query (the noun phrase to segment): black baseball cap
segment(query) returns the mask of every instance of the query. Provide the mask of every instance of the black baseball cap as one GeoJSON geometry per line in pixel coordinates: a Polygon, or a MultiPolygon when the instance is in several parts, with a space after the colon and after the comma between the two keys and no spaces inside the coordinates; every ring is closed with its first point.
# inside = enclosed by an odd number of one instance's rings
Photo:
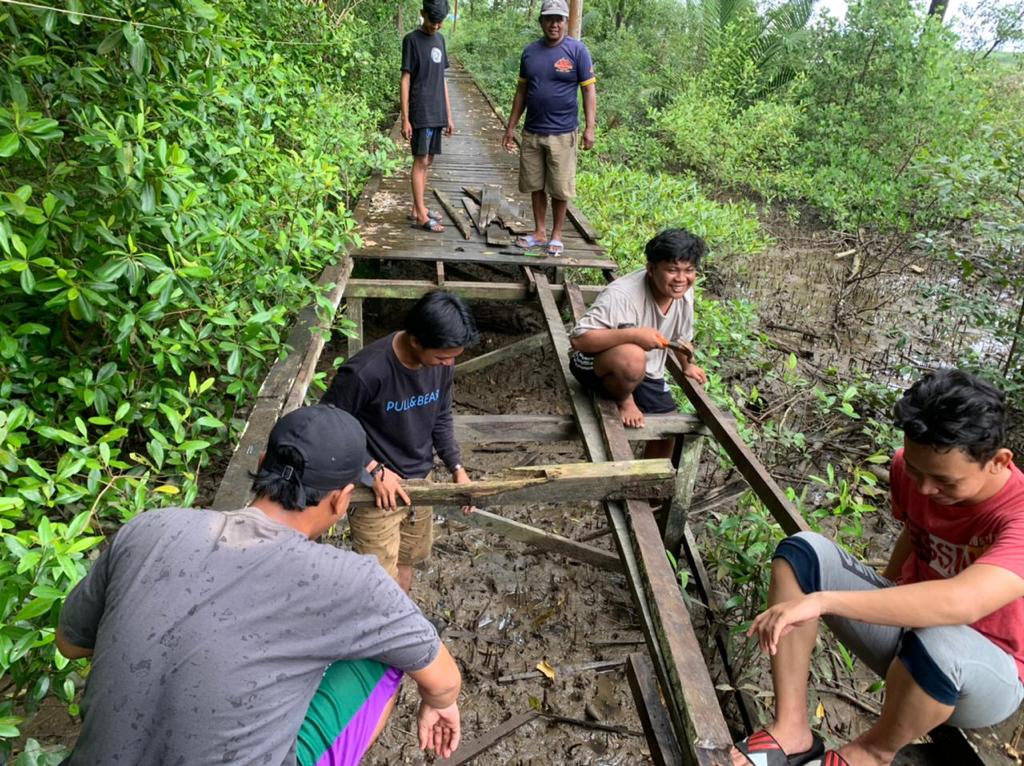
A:
{"type": "Polygon", "coordinates": [[[259,470],[280,474],[285,480],[296,480],[304,487],[324,492],[340,489],[351,483],[372,487],[373,479],[364,467],[368,462],[365,433],[359,422],[347,412],[327,403],[295,409],[277,421],[270,434],[265,455],[259,470]],[[281,454],[280,447],[289,447],[301,456],[301,465],[295,465],[295,460],[281,454]]]}

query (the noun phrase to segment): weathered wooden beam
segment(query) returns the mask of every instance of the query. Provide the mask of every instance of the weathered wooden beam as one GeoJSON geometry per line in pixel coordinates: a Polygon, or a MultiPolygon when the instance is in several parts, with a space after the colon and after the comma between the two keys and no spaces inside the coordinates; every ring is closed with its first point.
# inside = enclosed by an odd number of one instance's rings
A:
{"type": "Polygon", "coordinates": [[[482,189],[481,194],[479,215],[477,219],[477,228],[481,231],[486,231],[491,222],[496,218],[499,206],[502,200],[500,187],[492,184],[485,184],[482,189]]]}
{"type": "MultiPolygon", "coordinates": [[[[638,569],[629,578],[636,602],[647,606],[644,630],[662,689],[665,695],[674,733],[687,759],[695,766],[728,766],[732,741],[712,681],[674,573],[665,554],[660,532],[649,502],[625,501],[625,530],[616,527],[622,521],[610,516],[620,557],[627,564],[627,554],[631,553],[638,569]]],[[[608,456],[619,459],[633,454],[614,402],[595,398],[600,414],[600,436],[608,456]]],[[[583,304],[582,295],[574,285],[566,284],[566,292],[575,320],[581,316],[583,304]]],[[[538,295],[544,278],[538,275],[538,295]]]]}
{"type": "Polygon", "coordinates": [[[433,762],[434,766],[460,766],[468,762],[522,726],[536,719],[541,713],[532,710],[512,717],[483,736],[474,740],[464,742],[452,756],[446,759],[438,759],[433,762]]]}
{"type": "Polygon", "coordinates": [[[703,443],[703,439],[690,436],[677,439],[675,446],[675,462],[677,469],[675,493],[666,503],[667,507],[664,536],[665,547],[674,554],[678,552],[683,537],[699,469],[701,451],[703,443]]]}
{"type": "MultiPolygon", "coordinates": [[[[420,280],[351,279],[346,289],[346,297],[357,298],[376,298],[416,300],[437,287],[432,281],[420,280]]],[[[522,301],[531,298],[531,291],[527,283],[503,282],[480,282],[446,281],[445,289],[454,292],[467,299],[522,301]]],[[[583,286],[582,291],[587,302],[591,302],[602,289],[598,286],[583,286]]],[[[554,296],[560,297],[563,291],[561,286],[552,286],[554,296]]]]}
{"type": "Polygon", "coordinates": [[[703,387],[684,376],[678,363],[670,354],[668,369],[703,421],[729,456],[740,473],[747,481],[754,492],[788,535],[811,529],[764,466],[743,441],[737,432],[712,401],[703,387]]]}
{"type": "Polygon", "coordinates": [[[460,252],[455,250],[417,248],[413,250],[376,248],[372,250],[364,249],[352,254],[355,258],[373,260],[435,261],[440,259],[448,262],[463,263],[481,263],[523,265],[538,267],[557,267],[606,268],[613,264],[606,258],[568,249],[560,257],[534,256],[500,250],[477,250],[460,252]]]}
{"type": "Polygon", "coordinates": [[[533,349],[544,345],[547,341],[547,333],[537,333],[490,352],[478,356],[456,365],[454,371],[456,379],[472,372],[478,371],[510,358],[514,358],[533,349]]]}
{"type": "Polygon", "coordinates": [[[300,374],[305,370],[314,369],[323,347],[326,329],[322,324],[332,322],[353,266],[353,260],[344,254],[338,262],[324,269],[318,283],[321,288],[332,286],[327,298],[332,310],[329,317],[324,317],[322,321],[315,303],[300,311],[285,343],[283,352],[267,374],[238,443],[218,486],[211,507],[218,510],[231,510],[245,506],[251,497],[249,471],[254,468],[259,454],[264,448],[271,429],[287,405],[293,408],[305,397],[311,378],[300,374]]]}
{"type": "MultiPolygon", "coordinates": [[[[636,498],[665,497],[673,491],[674,471],[669,460],[626,460],[619,461],[519,467],[509,469],[501,476],[460,484],[422,480],[405,481],[402,486],[410,497],[412,505],[449,505],[485,507],[516,504],[636,498]]],[[[352,507],[375,506],[375,496],[369,488],[358,485],[351,496],[352,507]]]]}
{"type": "MultiPolygon", "coordinates": [[[[456,440],[460,443],[470,444],[531,442],[542,443],[577,440],[578,434],[574,420],[571,416],[549,415],[456,415],[454,419],[456,440]]],[[[677,413],[648,416],[644,428],[628,430],[627,437],[632,441],[648,441],[687,435],[707,436],[711,433],[695,415],[677,413]]]]}
{"type": "Polygon", "coordinates": [[[683,761],[681,751],[672,731],[671,722],[658,688],[658,683],[650,659],[647,655],[637,652],[629,655],[626,667],[628,679],[647,740],[651,747],[651,755],[656,766],[679,766],[683,761]]]}
{"type": "Polygon", "coordinates": [[[348,358],[355,356],[363,347],[364,336],[363,313],[363,299],[350,297],[346,301],[346,317],[353,323],[354,327],[352,333],[348,338],[348,358]]]}
{"type": "Polygon", "coordinates": [[[437,188],[432,189],[436,197],[443,208],[460,232],[465,240],[469,240],[471,236],[469,229],[466,223],[459,214],[459,212],[448,196],[437,188]]]}
{"type": "Polygon", "coordinates": [[[507,539],[512,539],[543,551],[558,554],[611,572],[622,572],[622,564],[615,553],[589,545],[483,510],[478,510],[467,515],[462,512],[461,508],[452,506],[434,506],[434,510],[455,521],[479,528],[507,539]]]}

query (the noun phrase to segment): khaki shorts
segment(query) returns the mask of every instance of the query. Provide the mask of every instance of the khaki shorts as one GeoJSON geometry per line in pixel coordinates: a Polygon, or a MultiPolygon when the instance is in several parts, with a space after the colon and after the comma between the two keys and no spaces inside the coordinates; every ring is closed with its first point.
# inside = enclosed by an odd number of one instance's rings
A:
{"type": "Polygon", "coordinates": [[[396,579],[398,566],[413,566],[427,559],[431,553],[433,529],[433,509],[429,506],[410,507],[400,506],[397,510],[391,511],[370,507],[351,509],[348,515],[354,549],[357,553],[375,555],[380,563],[390,576],[396,579]]]}
{"type": "Polygon", "coordinates": [[[575,181],[576,173],[577,138],[576,132],[557,135],[542,135],[523,131],[520,153],[519,190],[525,194],[543,190],[554,199],[567,200],[576,197],[575,181]]]}

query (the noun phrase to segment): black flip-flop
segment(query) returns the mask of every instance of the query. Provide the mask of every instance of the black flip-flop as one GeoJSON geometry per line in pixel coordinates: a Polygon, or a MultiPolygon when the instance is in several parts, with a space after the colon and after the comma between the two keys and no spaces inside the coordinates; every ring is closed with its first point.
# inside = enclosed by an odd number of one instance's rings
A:
{"type": "MultiPolygon", "coordinates": [[[[812,732],[812,745],[808,750],[788,756],[775,738],[765,730],[759,730],[734,745],[747,759],[754,766],[826,766],[820,761],[825,751],[824,744],[818,735],[812,732]]],[[[833,766],[843,766],[844,762],[838,762],[833,766]]]]}
{"type": "MultiPolygon", "coordinates": [[[[428,218],[439,221],[443,220],[442,219],[442,215],[434,211],[428,209],[427,212],[428,218]]],[[[410,213],[406,215],[407,220],[412,221],[418,221],[415,215],[410,213]]]]}

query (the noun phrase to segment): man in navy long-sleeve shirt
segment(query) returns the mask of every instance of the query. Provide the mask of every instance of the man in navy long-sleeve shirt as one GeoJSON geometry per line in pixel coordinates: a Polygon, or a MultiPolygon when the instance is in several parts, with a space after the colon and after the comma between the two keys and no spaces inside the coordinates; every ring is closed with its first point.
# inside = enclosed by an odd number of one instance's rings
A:
{"type": "Polygon", "coordinates": [[[402,329],[370,344],[341,367],[322,401],[350,412],[366,430],[368,454],[376,464],[369,466],[377,481],[378,508],[356,508],[348,512],[354,548],[358,553],[374,554],[407,593],[411,588],[413,567],[428,557],[432,546],[432,508],[398,508],[398,499],[410,502],[397,480],[426,478],[432,470],[435,450],[458,484],[469,482],[454,435],[452,408],[453,367],[455,359],[478,340],[475,322],[467,304],[454,294],[436,291],[422,297],[407,315],[402,329]]]}

